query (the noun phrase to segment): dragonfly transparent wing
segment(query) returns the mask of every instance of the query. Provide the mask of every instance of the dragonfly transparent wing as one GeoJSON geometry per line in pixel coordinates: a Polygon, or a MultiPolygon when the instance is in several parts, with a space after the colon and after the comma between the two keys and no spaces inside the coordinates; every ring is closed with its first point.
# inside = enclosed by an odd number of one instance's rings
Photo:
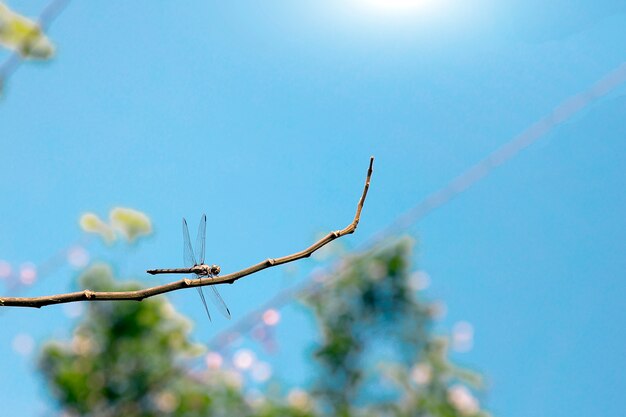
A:
{"type": "MultiPolygon", "coordinates": [[[[201,218],[196,241],[196,258],[200,264],[204,264],[205,260],[206,231],[206,214],[203,214],[201,218]]],[[[212,302],[220,312],[224,316],[229,319],[231,318],[230,312],[215,286],[211,286],[210,297],[212,302]]],[[[200,290],[203,288],[199,287],[197,288],[200,290]]]]}
{"type": "Polygon", "coordinates": [[[200,297],[205,309],[206,313],[208,317],[209,321],[211,321],[211,316],[209,311],[208,308],[205,297],[203,292],[202,287],[196,287],[196,288],[198,291],[200,297]]]}
{"type": "MultiPolygon", "coordinates": [[[[192,267],[197,265],[193,252],[191,245],[187,223],[183,217],[182,223],[184,246],[183,251],[184,267],[192,267]]],[[[210,321],[211,318],[206,301],[204,294],[201,287],[196,287],[197,290],[205,309],[207,315],[210,321]]]]}
{"type": "Polygon", "coordinates": [[[204,264],[205,260],[205,255],[206,233],[206,214],[203,214],[201,218],[197,234],[195,250],[196,248],[196,259],[199,265],[204,264]]]}
{"type": "Polygon", "coordinates": [[[190,240],[188,228],[186,220],[183,218],[182,222],[183,240],[184,241],[183,246],[183,253],[184,267],[190,268],[196,265],[196,260],[194,256],[193,251],[190,240]]]}
{"type": "Polygon", "coordinates": [[[230,320],[231,314],[227,306],[223,300],[215,286],[211,286],[211,291],[209,292],[211,300],[223,316],[230,320]]]}

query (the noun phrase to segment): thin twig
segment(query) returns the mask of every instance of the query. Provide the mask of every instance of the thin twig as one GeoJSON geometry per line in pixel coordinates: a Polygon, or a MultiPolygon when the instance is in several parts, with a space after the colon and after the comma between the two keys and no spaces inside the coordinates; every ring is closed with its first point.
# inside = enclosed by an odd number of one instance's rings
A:
{"type": "Polygon", "coordinates": [[[189,279],[184,279],[167,284],[135,291],[113,292],[97,292],[89,290],[49,296],[33,297],[0,297],[0,306],[31,307],[38,308],[53,304],[60,304],[81,301],[130,300],[140,301],[146,298],[185,288],[207,286],[221,284],[232,284],[237,280],[265,269],[309,257],[314,252],[336,239],[345,235],[353,233],[357,228],[362,210],[369,188],[373,167],[373,156],[370,160],[363,192],[358,203],[356,213],[352,222],[342,230],[333,231],[306,249],[283,257],[267,259],[242,270],[221,276],[209,278],[189,279]]]}
{"type": "MultiPolygon", "coordinates": [[[[491,173],[496,168],[506,163],[524,149],[543,137],[559,124],[564,122],[598,99],[613,91],[619,86],[626,82],[626,61],[597,81],[587,89],[563,101],[552,111],[494,152],[488,155],[480,162],[462,173],[458,177],[424,199],[408,211],[401,215],[393,222],[354,249],[352,253],[359,253],[374,248],[392,236],[402,232],[406,232],[408,228],[468,189],[491,173]]],[[[259,324],[262,314],[269,309],[280,309],[300,297],[305,297],[318,289],[320,284],[315,279],[320,272],[330,277],[325,283],[338,279],[335,273],[343,260],[339,260],[329,267],[311,274],[301,283],[281,290],[268,301],[242,316],[228,327],[215,335],[206,343],[210,349],[219,352],[223,350],[237,337],[248,333],[259,324]]]]}

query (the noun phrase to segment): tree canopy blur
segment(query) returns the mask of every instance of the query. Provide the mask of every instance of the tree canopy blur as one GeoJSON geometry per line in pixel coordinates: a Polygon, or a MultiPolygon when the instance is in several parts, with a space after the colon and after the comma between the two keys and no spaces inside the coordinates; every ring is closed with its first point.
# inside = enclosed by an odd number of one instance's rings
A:
{"type": "MultiPolygon", "coordinates": [[[[318,366],[309,388],[292,390],[280,385],[280,367],[288,367],[289,363],[280,363],[274,378],[263,385],[263,389],[250,389],[245,375],[228,361],[197,367],[202,354],[215,355],[220,352],[204,352],[204,347],[190,340],[191,323],[177,312],[164,296],[139,301],[92,302],[70,341],[51,341],[44,346],[40,358],[40,368],[59,407],[68,415],[93,416],[317,416],[486,416],[473,393],[480,385],[480,377],[456,366],[448,360],[447,338],[436,335],[431,327],[437,308],[418,297],[419,275],[411,272],[412,241],[404,237],[369,252],[345,257],[336,271],[317,280],[301,297],[315,317],[321,333],[312,359],[318,366]]],[[[87,268],[80,280],[81,286],[95,290],[128,290],[140,288],[137,283],[115,279],[110,266],[98,264],[87,268]]]]}

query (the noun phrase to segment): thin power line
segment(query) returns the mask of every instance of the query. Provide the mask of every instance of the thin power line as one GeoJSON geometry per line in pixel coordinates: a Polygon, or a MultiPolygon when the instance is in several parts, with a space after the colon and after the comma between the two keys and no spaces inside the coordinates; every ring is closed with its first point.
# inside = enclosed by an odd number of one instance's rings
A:
{"type": "Polygon", "coordinates": [[[569,98],[556,107],[553,111],[529,127],[520,134],[467,170],[439,190],[428,196],[417,205],[399,217],[380,234],[383,236],[375,236],[374,241],[404,230],[430,213],[445,204],[483,178],[490,174],[495,168],[511,159],[521,151],[535,142],[546,134],[559,124],[567,120],[597,99],[607,94],[626,81],[626,61],[599,80],[586,90],[569,98]]]}
{"type": "MultiPolygon", "coordinates": [[[[561,123],[567,120],[596,100],[611,92],[626,81],[626,61],[585,90],[567,99],[548,114],[454,179],[437,191],[429,195],[415,206],[400,216],[392,223],[369,239],[356,250],[361,251],[370,249],[387,238],[405,230],[454,198],[488,175],[496,168],[513,158],[521,151],[541,138],[561,123]]],[[[220,350],[244,333],[249,331],[259,324],[259,320],[267,309],[278,309],[292,302],[296,297],[313,293],[320,288],[320,282],[314,279],[317,273],[310,275],[301,283],[281,291],[261,306],[245,315],[231,326],[210,339],[208,346],[216,350],[220,350]]],[[[336,263],[325,269],[327,274],[338,267],[336,263]]]]}
{"type": "MultiPolygon", "coordinates": [[[[67,255],[69,248],[82,243],[84,239],[80,239],[77,243],[62,249],[48,258],[36,268],[36,273],[39,281],[46,276],[51,274],[62,266],[67,255]]],[[[44,32],[49,28],[52,23],[62,12],[71,0],[51,0],[41,12],[37,21],[40,28],[44,32]]],[[[0,87],[19,68],[22,62],[22,58],[18,52],[13,52],[0,65],[0,87]]],[[[16,287],[12,288],[15,295],[25,286],[17,286],[19,281],[15,272],[4,278],[8,281],[12,281],[16,287]]]]}

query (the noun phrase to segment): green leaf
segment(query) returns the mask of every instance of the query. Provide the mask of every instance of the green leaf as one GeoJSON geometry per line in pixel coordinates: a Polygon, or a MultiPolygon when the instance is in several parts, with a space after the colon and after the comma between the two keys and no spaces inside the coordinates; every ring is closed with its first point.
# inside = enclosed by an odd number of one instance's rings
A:
{"type": "Polygon", "coordinates": [[[85,232],[98,234],[108,243],[113,242],[116,238],[115,234],[111,226],[110,226],[102,220],[95,214],[90,212],[82,215],[79,221],[80,226],[85,232]]]}
{"type": "Polygon", "coordinates": [[[142,212],[128,208],[117,207],[111,210],[110,214],[111,226],[123,234],[129,242],[134,242],[138,237],[148,235],[152,233],[152,226],[149,217],[142,212]]]}
{"type": "Polygon", "coordinates": [[[0,1],[0,45],[17,52],[24,58],[39,59],[50,59],[54,54],[55,48],[51,41],[45,36],[39,25],[35,22],[13,11],[7,6],[0,1]]]}
{"type": "Polygon", "coordinates": [[[124,237],[128,242],[132,243],[142,236],[146,236],[152,233],[152,227],[151,222],[148,216],[142,212],[128,208],[116,207],[110,211],[110,223],[106,223],[94,213],[86,213],[81,216],[80,221],[80,225],[83,230],[89,233],[94,233],[99,235],[108,243],[112,243],[116,238],[116,232],[124,237]]]}

